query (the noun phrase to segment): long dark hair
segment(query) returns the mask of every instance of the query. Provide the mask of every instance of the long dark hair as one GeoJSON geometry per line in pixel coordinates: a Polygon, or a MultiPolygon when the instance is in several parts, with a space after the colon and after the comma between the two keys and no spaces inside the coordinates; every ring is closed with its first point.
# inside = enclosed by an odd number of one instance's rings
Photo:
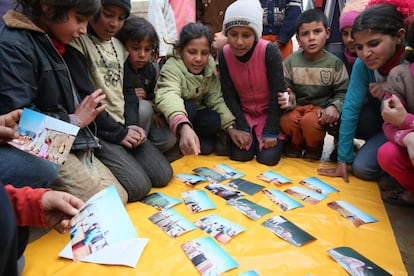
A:
{"type": "Polygon", "coordinates": [[[32,19],[35,20],[41,16],[45,16],[49,21],[54,23],[61,22],[67,20],[67,14],[70,9],[75,9],[77,13],[83,16],[88,17],[95,15],[99,11],[101,4],[101,0],[17,0],[16,2],[23,14],[32,19]],[[41,6],[41,3],[47,6],[49,10],[47,14],[44,13],[41,6]]]}
{"type": "Polygon", "coordinates": [[[191,40],[196,39],[203,37],[206,37],[210,46],[211,49],[212,47],[213,41],[213,37],[208,27],[201,23],[187,23],[182,29],[179,36],[179,39],[175,46],[175,49],[183,49],[191,40]]]}

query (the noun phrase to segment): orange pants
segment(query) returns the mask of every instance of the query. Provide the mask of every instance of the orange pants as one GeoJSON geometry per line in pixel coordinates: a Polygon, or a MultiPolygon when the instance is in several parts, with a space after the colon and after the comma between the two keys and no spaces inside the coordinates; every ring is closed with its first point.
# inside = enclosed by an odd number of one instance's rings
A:
{"type": "MultiPolygon", "coordinates": [[[[279,48],[281,52],[282,58],[284,59],[291,54],[292,54],[293,50],[293,44],[291,38],[284,46],[280,47],[279,48]]],[[[261,37],[265,40],[267,40],[273,42],[277,41],[277,36],[275,35],[264,35],[261,37]]]]}
{"type": "Polygon", "coordinates": [[[282,115],[280,121],[280,125],[281,129],[291,140],[292,146],[303,149],[306,148],[307,150],[316,151],[321,150],[323,146],[324,139],[326,132],[324,126],[320,125],[318,115],[318,111],[322,108],[318,106],[308,105],[303,106],[297,106],[292,110],[282,115]]]}

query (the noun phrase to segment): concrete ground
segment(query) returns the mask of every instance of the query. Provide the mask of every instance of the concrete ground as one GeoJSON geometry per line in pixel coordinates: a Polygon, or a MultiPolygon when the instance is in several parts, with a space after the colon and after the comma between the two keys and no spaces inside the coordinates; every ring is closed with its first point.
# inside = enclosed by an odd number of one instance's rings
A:
{"type": "MultiPolygon", "coordinates": [[[[409,276],[414,276],[414,208],[396,206],[384,203],[386,209],[399,247],[402,258],[409,276]]],[[[329,155],[333,148],[333,141],[332,136],[327,135],[325,139],[324,149],[323,154],[321,159],[325,161],[329,160],[329,155]]],[[[362,145],[362,141],[356,141],[361,145],[362,145]]]]}

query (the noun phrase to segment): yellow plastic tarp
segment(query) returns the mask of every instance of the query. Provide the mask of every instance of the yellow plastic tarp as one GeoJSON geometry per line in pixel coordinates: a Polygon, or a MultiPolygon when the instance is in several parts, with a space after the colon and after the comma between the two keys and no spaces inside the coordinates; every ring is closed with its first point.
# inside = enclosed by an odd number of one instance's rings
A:
{"type": "MultiPolygon", "coordinates": [[[[283,212],[261,192],[247,198],[273,211],[254,222],[230,206],[225,204],[225,200],[211,193],[204,188],[205,184],[200,184],[192,188],[174,178],[166,188],[152,189],[151,192],[160,192],[182,200],[181,193],[193,189],[205,190],[218,208],[196,214],[190,214],[182,202],[172,208],[192,222],[209,214],[216,214],[245,227],[245,231],[236,236],[226,244],[216,242],[239,263],[240,266],[221,275],[235,275],[253,269],[260,275],[349,275],[346,271],[327,254],[327,250],[335,247],[349,246],[393,275],[407,275],[393,232],[376,183],[363,181],[351,176],[350,183],[344,183],[341,178],[330,178],[317,175],[316,169],[321,166],[333,166],[334,164],[307,161],[299,159],[283,158],[278,165],[270,167],[260,164],[255,161],[245,162],[236,162],[224,157],[212,156],[187,156],[172,163],[174,174],[183,173],[192,173],[192,169],[203,166],[211,168],[220,163],[226,164],[246,174],[245,179],[265,186],[270,189],[284,190],[288,187],[296,185],[303,179],[314,176],[337,188],[339,192],[329,194],[327,198],[314,206],[302,201],[304,207],[283,212]],[[281,239],[260,224],[275,215],[281,215],[318,239],[300,247],[296,247],[281,239]],[[378,222],[370,223],[357,227],[338,213],[327,206],[327,203],[336,200],[346,201],[378,220],[378,222]],[[269,168],[293,180],[292,184],[281,186],[265,183],[255,177],[269,168]]],[[[23,275],[145,275],[200,275],[181,249],[181,244],[195,238],[210,236],[199,229],[188,232],[176,238],[171,238],[147,218],[159,211],[154,208],[139,202],[127,204],[126,208],[137,231],[139,237],[150,239],[135,268],[87,263],[74,263],[70,260],[59,258],[58,254],[69,241],[69,234],[62,235],[52,231],[35,241],[29,244],[25,252],[26,264],[23,275]]]]}

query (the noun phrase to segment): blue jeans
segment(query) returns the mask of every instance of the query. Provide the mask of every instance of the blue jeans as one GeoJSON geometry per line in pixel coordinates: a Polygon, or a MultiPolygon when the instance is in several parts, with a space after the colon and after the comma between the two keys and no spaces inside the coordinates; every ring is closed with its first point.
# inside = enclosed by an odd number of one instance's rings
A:
{"type": "Polygon", "coordinates": [[[388,141],[383,132],[381,131],[367,140],[360,150],[356,153],[352,167],[353,173],[355,176],[364,180],[373,181],[377,181],[384,173],[382,169],[381,169],[377,160],[377,154],[379,147],[388,141]]]}
{"type": "Polygon", "coordinates": [[[29,186],[33,188],[48,187],[58,178],[59,166],[55,163],[40,158],[11,146],[6,145],[0,147],[0,181],[6,184],[11,184],[16,187],[29,186]]]}

